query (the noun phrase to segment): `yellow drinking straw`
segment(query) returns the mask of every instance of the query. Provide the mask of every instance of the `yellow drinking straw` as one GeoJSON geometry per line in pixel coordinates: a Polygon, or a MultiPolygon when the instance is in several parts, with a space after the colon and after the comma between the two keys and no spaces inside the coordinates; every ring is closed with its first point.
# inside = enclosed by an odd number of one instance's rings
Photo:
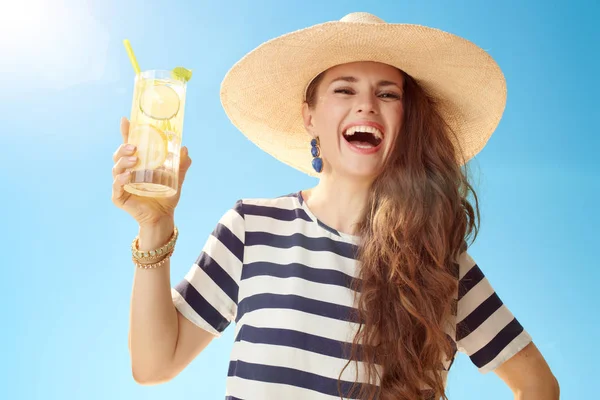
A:
{"type": "Polygon", "coordinates": [[[130,60],[136,74],[137,75],[141,74],[140,73],[140,69],[129,40],[127,38],[123,41],[130,60]]]}

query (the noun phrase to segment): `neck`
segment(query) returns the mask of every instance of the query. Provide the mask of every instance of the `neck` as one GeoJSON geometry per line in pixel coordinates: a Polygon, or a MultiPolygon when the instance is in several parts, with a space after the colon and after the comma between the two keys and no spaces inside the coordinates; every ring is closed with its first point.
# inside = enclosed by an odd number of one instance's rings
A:
{"type": "Polygon", "coordinates": [[[368,195],[371,184],[371,181],[360,181],[355,178],[337,176],[333,176],[329,174],[325,174],[320,177],[319,182],[316,187],[302,192],[307,205],[315,216],[325,224],[340,232],[352,235],[357,235],[357,225],[366,205],[368,195]]]}

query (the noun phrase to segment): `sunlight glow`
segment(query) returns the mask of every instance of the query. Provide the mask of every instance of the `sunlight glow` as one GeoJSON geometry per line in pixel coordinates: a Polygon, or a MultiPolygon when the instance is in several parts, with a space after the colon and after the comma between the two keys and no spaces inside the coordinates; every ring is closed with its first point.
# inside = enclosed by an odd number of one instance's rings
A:
{"type": "Polygon", "coordinates": [[[0,7],[0,51],[3,55],[0,67],[4,80],[24,79],[29,82],[35,82],[35,87],[62,88],[83,82],[101,79],[104,71],[109,40],[108,33],[83,6],[70,0],[2,0],[0,7]]]}

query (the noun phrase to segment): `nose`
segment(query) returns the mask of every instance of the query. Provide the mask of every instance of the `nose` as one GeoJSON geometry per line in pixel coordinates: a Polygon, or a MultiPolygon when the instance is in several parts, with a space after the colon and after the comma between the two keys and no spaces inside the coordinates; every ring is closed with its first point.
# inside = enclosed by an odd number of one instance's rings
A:
{"type": "Polygon", "coordinates": [[[356,112],[363,114],[378,114],[379,110],[378,109],[378,105],[377,98],[375,94],[368,92],[370,93],[363,93],[356,96],[357,103],[356,104],[356,112]]]}

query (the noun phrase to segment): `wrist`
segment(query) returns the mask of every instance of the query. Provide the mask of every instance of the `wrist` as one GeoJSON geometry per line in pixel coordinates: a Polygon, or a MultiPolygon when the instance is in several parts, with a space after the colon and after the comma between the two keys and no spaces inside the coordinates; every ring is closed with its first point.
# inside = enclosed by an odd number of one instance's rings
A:
{"type": "Polygon", "coordinates": [[[156,249],[166,244],[171,238],[174,232],[175,225],[174,222],[174,218],[166,217],[155,222],[147,224],[141,224],[139,227],[139,232],[138,249],[141,251],[147,251],[156,249]]]}

